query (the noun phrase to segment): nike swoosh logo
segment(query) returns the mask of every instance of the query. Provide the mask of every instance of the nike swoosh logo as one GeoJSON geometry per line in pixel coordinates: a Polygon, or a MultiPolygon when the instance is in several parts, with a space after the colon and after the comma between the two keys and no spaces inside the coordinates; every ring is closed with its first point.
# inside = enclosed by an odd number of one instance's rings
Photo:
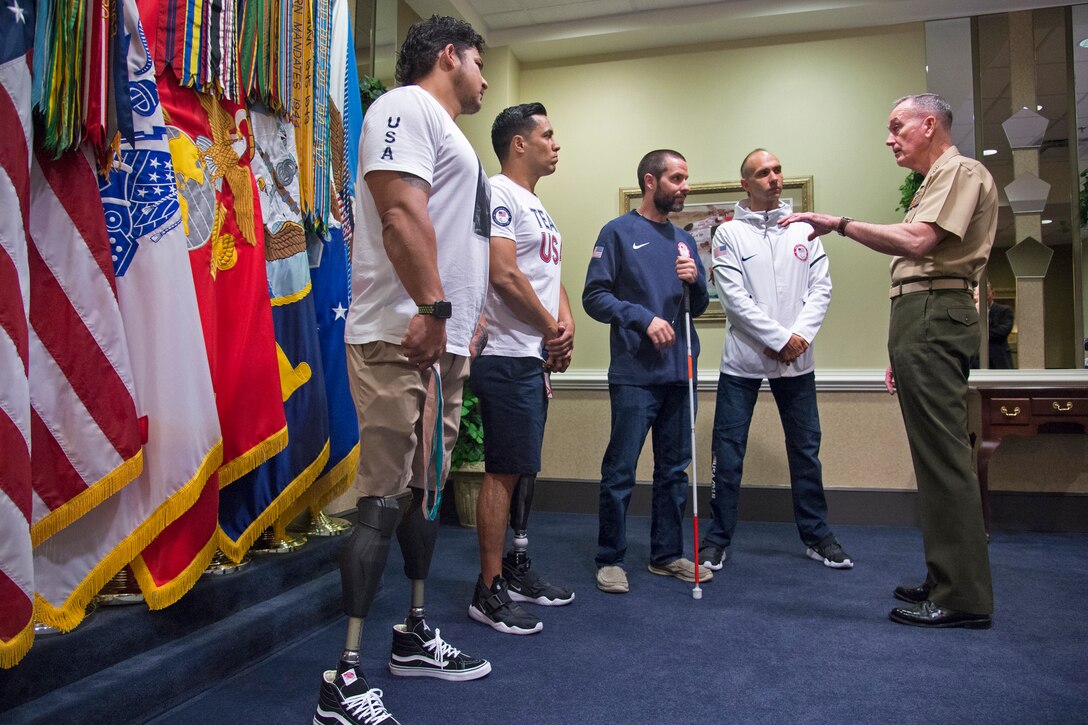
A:
{"type": "Polygon", "coordinates": [[[638,244],[634,244],[632,245],[632,249],[637,250],[650,244],[651,243],[646,243],[638,244]]]}
{"type": "Polygon", "coordinates": [[[753,254],[746,257],[742,257],[740,261],[744,262],[750,259],[755,256],[757,255],[753,254]]]}

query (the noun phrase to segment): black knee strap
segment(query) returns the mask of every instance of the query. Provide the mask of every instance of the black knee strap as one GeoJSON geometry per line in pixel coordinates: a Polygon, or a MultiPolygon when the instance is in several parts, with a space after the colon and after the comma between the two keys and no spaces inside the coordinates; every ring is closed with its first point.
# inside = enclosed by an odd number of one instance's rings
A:
{"type": "Polygon", "coordinates": [[[401,519],[404,504],[408,499],[407,492],[396,496],[382,497],[366,496],[358,498],[357,505],[358,524],[379,531],[383,537],[391,537],[401,519]]]}
{"type": "Polygon", "coordinates": [[[357,503],[358,523],[347,540],[341,545],[338,556],[342,581],[342,606],[349,617],[365,618],[379,586],[386,565],[391,538],[400,519],[401,513],[398,497],[374,497],[369,496],[359,498],[357,503]]]}
{"type": "Polygon", "coordinates": [[[403,554],[405,575],[411,580],[422,580],[427,578],[440,522],[427,520],[421,509],[424,493],[422,489],[413,488],[411,501],[397,530],[397,535],[403,554]]]}

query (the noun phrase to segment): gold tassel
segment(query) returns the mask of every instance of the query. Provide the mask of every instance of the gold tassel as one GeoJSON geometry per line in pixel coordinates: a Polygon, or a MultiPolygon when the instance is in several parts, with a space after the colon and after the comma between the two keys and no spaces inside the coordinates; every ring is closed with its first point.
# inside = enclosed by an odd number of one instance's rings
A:
{"type": "Polygon", "coordinates": [[[26,627],[9,640],[5,641],[0,640],[0,668],[7,669],[15,667],[28,652],[34,640],[34,617],[32,616],[26,627]]]}
{"type": "Polygon", "coordinates": [[[231,539],[220,527],[217,531],[218,545],[220,550],[234,562],[240,562],[260,534],[275,522],[282,514],[305,490],[320,474],[328,460],[329,454],[329,445],[327,441],[318,457],[290,484],[283,491],[246,529],[237,540],[231,539]]]}
{"type": "Polygon", "coordinates": [[[277,526],[284,530],[298,516],[307,509],[313,512],[319,511],[350,488],[358,465],[360,446],[358,442],[353,449],[338,463],[317,481],[287,509],[277,522],[277,526]]]}
{"type": "Polygon", "coordinates": [[[207,568],[216,550],[216,536],[214,532],[206,544],[183,571],[161,587],[156,584],[141,555],[130,563],[149,610],[161,610],[175,603],[191,590],[207,568]]]}
{"type": "Polygon", "coordinates": [[[228,462],[223,464],[219,471],[219,484],[220,490],[238,479],[284,449],[288,443],[288,430],[285,424],[284,427],[265,440],[228,462]]]}
{"type": "Polygon", "coordinates": [[[32,525],[31,530],[32,545],[36,547],[106,500],[140,475],[143,469],[143,448],[136,455],[122,463],[115,469],[32,525]]]}
{"type": "Polygon", "coordinates": [[[208,452],[192,478],[169,498],[146,520],[100,562],[60,606],[54,606],[38,594],[35,595],[35,614],[37,621],[65,632],[71,631],[83,621],[87,604],[121,568],[133,561],[164,529],[192,506],[199,497],[204,485],[220,465],[222,457],[222,442],[220,439],[208,452]]]}

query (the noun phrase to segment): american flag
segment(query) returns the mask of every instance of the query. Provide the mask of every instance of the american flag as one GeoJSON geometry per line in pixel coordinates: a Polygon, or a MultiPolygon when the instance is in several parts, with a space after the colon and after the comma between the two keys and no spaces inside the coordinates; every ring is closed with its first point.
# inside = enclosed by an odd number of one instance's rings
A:
{"type": "Polygon", "coordinates": [[[34,30],[34,5],[32,0],[5,0],[0,7],[0,120],[0,178],[0,209],[8,210],[0,216],[0,382],[0,501],[0,621],[0,667],[14,667],[28,651],[33,640],[33,598],[34,586],[30,529],[31,501],[30,440],[30,409],[28,375],[28,347],[29,277],[26,234],[29,208],[29,178],[32,140],[30,55],[34,30]]]}

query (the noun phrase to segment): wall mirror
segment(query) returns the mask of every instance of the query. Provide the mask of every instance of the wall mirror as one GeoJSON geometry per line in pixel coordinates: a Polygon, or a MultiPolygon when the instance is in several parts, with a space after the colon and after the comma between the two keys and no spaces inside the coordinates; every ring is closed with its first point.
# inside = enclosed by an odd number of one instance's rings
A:
{"type": "MultiPolygon", "coordinates": [[[[1085,284],[1088,277],[1083,254],[1088,231],[1083,215],[1088,208],[1084,190],[1088,173],[1088,5],[1037,10],[1019,14],[1000,14],[926,23],[928,88],[947,97],[952,104],[955,118],[954,141],[963,153],[980,158],[992,173],[1001,196],[997,235],[986,274],[998,302],[1016,309],[1017,285],[1007,254],[1023,237],[1003,189],[1025,170],[1025,157],[1014,163],[1014,153],[1001,124],[1021,108],[1013,102],[1014,88],[1034,87],[1033,109],[1048,122],[1035,162],[1029,159],[1026,167],[1051,186],[1043,210],[1031,235],[1054,252],[1043,285],[1045,368],[1054,370],[1085,367],[1085,284]],[[1025,16],[1030,18],[1031,45],[1027,64],[1019,57],[1013,60],[1009,33],[1022,32],[1025,16]]],[[[1019,367],[1019,331],[1015,326],[1010,337],[1013,367],[1019,367]]]]}

